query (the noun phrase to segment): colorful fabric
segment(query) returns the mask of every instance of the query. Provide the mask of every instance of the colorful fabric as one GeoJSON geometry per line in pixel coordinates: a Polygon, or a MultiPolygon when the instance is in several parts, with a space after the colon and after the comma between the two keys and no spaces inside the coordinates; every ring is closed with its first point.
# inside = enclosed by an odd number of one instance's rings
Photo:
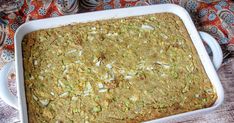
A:
{"type": "MultiPolygon", "coordinates": [[[[222,46],[224,51],[228,50],[230,51],[234,51],[234,2],[231,0],[16,0],[12,6],[1,6],[3,5],[0,0],[0,69],[5,64],[13,60],[14,60],[14,46],[13,42],[14,38],[14,34],[17,28],[22,24],[28,21],[38,19],[60,16],[77,13],[89,11],[101,10],[127,7],[148,5],[155,4],[161,4],[170,3],[177,4],[185,8],[190,14],[198,29],[209,33],[215,37],[220,45],[222,46]]],[[[16,110],[5,105],[0,99],[0,106],[2,110],[0,110],[1,117],[0,122],[16,122],[20,119],[17,118],[16,110]]],[[[12,80],[12,77],[10,83],[16,84],[14,82],[14,76],[12,80]]],[[[12,86],[13,90],[15,90],[15,86],[12,86]]]]}

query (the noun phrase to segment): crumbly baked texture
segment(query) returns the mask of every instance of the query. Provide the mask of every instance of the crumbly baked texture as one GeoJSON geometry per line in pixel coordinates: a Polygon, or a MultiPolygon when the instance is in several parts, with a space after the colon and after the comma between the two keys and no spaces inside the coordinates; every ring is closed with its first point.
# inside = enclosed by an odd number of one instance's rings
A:
{"type": "Polygon", "coordinates": [[[24,37],[22,46],[23,52],[25,83],[29,122],[32,123],[42,123],[46,122],[55,123],[79,123],[77,122],[94,123],[102,122],[108,123],[137,122],[144,121],[199,109],[211,106],[215,101],[217,97],[216,93],[210,81],[205,72],[187,31],[179,17],[173,14],[163,13],[143,16],[84,23],[56,28],[36,31],[28,34],[24,37]]]}

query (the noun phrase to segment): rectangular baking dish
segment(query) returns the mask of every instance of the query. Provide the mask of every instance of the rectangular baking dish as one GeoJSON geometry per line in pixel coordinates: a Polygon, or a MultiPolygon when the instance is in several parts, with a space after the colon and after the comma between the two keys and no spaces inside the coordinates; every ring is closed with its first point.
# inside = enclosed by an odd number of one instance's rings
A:
{"type": "Polygon", "coordinates": [[[21,43],[23,38],[26,34],[36,30],[52,28],[70,24],[89,22],[99,20],[103,20],[117,18],[121,18],[133,16],[137,16],[158,13],[172,13],[180,17],[184,24],[187,30],[196,49],[200,59],[206,72],[216,91],[218,97],[215,103],[211,107],[193,111],[179,114],[166,117],[150,121],[148,122],[162,122],[175,119],[189,115],[207,112],[213,110],[219,106],[220,106],[224,98],[224,94],[223,89],[215,69],[206,51],[198,32],[195,27],[193,22],[191,18],[185,9],[179,6],[170,4],[165,4],[161,5],[157,5],[138,7],[119,9],[110,10],[94,12],[78,14],[52,18],[46,19],[37,20],[28,22],[19,27],[15,34],[15,56],[16,74],[16,78],[18,93],[18,107],[21,120],[24,123],[28,123],[26,100],[24,86],[24,75],[22,53],[21,43]]]}

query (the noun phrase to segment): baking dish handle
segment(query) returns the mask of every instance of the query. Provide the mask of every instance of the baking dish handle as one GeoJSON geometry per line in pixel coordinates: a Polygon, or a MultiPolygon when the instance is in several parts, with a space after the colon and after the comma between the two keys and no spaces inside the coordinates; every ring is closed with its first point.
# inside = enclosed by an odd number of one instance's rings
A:
{"type": "Polygon", "coordinates": [[[10,71],[14,65],[14,60],[13,62],[7,63],[0,71],[0,98],[9,105],[17,109],[18,109],[18,101],[17,97],[10,92],[8,85],[8,76],[10,71]]]}
{"type": "Polygon", "coordinates": [[[209,34],[205,32],[199,31],[199,33],[204,42],[210,47],[213,54],[213,56],[212,61],[214,66],[216,70],[219,69],[220,65],[221,66],[223,58],[223,54],[220,46],[216,40],[217,39],[215,39],[209,34]]]}

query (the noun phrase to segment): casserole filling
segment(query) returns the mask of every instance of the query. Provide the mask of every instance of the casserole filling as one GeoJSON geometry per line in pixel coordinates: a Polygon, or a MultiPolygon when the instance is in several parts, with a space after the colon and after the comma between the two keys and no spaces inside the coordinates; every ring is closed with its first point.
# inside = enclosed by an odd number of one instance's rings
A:
{"type": "Polygon", "coordinates": [[[49,29],[36,31],[28,34],[24,37],[22,46],[23,50],[24,69],[26,94],[28,110],[29,122],[123,122],[135,122],[146,121],[152,119],[195,110],[211,106],[215,101],[217,97],[210,81],[205,72],[187,31],[179,17],[168,13],[162,13],[143,16],[84,23],[49,29]]]}

